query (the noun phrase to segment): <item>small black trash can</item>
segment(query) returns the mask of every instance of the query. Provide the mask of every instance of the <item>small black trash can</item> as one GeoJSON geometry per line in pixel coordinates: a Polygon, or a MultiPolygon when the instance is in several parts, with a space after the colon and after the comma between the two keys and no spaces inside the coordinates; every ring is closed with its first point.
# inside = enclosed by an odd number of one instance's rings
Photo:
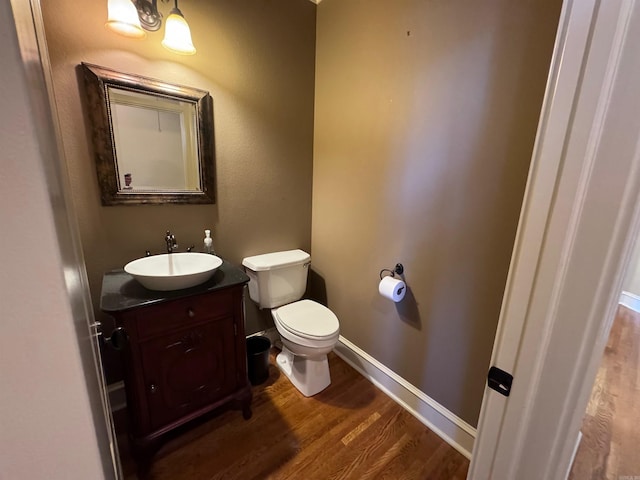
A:
{"type": "Polygon", "coordinates": [[[262,336],[254,336],[247,338],[247,357],[248,373],[249,379],[252,385],[259,385],[265,382],[269,376],[269,355],[271,344],[270,340],[266,337],[262,336]]]}

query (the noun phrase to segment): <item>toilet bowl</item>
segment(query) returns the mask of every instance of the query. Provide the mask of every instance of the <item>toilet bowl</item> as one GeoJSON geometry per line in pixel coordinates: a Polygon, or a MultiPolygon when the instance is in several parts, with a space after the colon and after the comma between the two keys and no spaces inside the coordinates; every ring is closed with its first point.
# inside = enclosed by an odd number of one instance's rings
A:
{"type": "Polygon", "coordinates": [[[249,286],[250,298],[262,308],[270,308],[276,328],[282,340],[283,349],[276,359],[277,366],[300,392],[306,396],[312,396],[324,390],[331,382],[327,355],[333,348],[339,339],[339,321],[333,312],[325,306],[311,300],[300,300],[305,291],[310,258],[309,254],[301,250],[291,250],[247,257],[242,262],[250,279],[249,286]]]}
{"type": "Polygon", "coordinates": [[[326,388],[331,382],[327,356],[339,339],[339,323],[337,317],[327,308],[311,300],[302,300],[271,310],[275,325],[281,337],[283,345],[282,351],[275,360],[279,368],[302,394],[308,397],[317,394],[326,388]]]}

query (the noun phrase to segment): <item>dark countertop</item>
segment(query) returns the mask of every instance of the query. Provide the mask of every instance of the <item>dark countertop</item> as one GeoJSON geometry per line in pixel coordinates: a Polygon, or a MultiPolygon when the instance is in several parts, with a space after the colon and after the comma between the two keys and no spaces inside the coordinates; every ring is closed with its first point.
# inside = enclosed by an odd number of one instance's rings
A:
{"type": "Polygon", "coordinates": [[[164,302],[176,299],[215,291],[233,286],[247,283],[249,278],[242,269],[228,262],[223,260],[223,264],[219,267],[210,280],[197,286],[185,289],[169,291],[153,291],[145,288],[130,275],[121,269],[113,270],[104,274],[103,279],[100,303],[100,309],[105,312],[119,312],[135,308],[164,302]]]}

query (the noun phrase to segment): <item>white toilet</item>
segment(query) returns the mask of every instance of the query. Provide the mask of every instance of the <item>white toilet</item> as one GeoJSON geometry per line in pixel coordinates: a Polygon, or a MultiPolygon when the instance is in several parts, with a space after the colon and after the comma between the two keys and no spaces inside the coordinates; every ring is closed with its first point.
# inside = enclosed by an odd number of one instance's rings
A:
{"type": "Polygon", "coordinates": [[[300,300],[305,291],[310,260],[310,255],[302,250],[291,250],[260,255],[245,258],[242,263],[250,279],[249,286],[250,298],[262,308],[270,308],[275,324],[283,343],[283,350],[277,357],[276,361],[279,368],[303,395],[312,396],[325,389],[330,383],[330,376],[327,355],[338,341],[339,333],[339,321],[333,312],[319,303],[309,300],[300,300]]]}

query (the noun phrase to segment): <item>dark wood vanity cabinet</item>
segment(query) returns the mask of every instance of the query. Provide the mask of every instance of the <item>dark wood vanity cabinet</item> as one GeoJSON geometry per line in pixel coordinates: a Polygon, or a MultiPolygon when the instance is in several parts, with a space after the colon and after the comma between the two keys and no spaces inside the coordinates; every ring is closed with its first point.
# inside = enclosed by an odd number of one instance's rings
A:
{"type": "Polygon", "coordinates": [[[234,336],[234,323],[231,317],[212,319],[209,322],[156,338],[140,344],[140,356],[143,382],[145,391],[144,400],[149,418],[148,425],[151,430],[158,429],[220,399],[233,392],[237,384],[238,371],[235,359],[234,336]]]}
{"type": "MultiPolygon", "coordinates": [[[[247,376],[243,305],[244,282],[232,282],[222,273],[203,286],[179,292],[152,292],[129,282],[126,288],[115,289],[121,294],[125,292],[132,298],[160,296],[162,301],[146,302],[132,307],[126,299],[120,303],[127,308],[106,310],[115,297],[105,297],[105,290],[112,290],[105,274],[101,307],[115,319],[116,326],[125,329],[129,340],[122,352],[125,368],[125,385],[129,418],[129,431],[133,449],[142,457],[152,454],[164,434],[225,404],[241,409],[245,418],[250,418],[251,389],[247,376]]],[[[239,280],[244,280],[244,274],[232,271],[239,280]]],[[[112,272],[113,275],[127,275],[122,272],[112,272]]]]}

